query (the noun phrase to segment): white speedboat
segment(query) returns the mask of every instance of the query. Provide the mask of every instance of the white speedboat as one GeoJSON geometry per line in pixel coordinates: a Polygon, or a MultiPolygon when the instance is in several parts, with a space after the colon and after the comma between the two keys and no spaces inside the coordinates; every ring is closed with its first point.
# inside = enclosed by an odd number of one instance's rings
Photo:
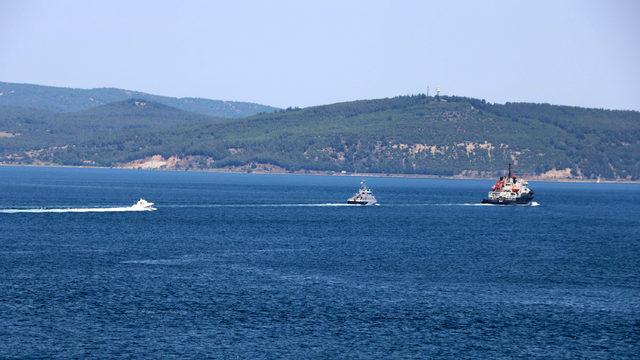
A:
{"type": "Polygon", "coordinates": [[[146,210],[150,211],[152,210],[156,210],[155,206],[154,208],[154,203],[146,201],[147,200],[141,199],[131,207],[137,210],[146,210]]]}
{"type": "Polygon", "coordinates": [[[347,200],[347,204],[368,205],[376,205],[377,201],[372,192],[370,188],[368,188],[363,180],[360,187],[359,191],[355,195],[351,197],[347,200]]]}

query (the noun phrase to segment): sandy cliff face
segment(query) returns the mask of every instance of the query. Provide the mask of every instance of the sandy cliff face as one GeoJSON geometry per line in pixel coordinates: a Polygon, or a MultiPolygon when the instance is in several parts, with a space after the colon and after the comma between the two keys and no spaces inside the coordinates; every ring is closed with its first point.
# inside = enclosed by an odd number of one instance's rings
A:
{"type": "Polygon", "coordinates": [[[210,167],[213,165],[213,159],[207,157],[197,156],[187,156],[183,158],[172,156],[166,159],[161,155],[155,155],[153,156],[136,160],[130,162],[118,164],[118,167],[136,169],[169,169],[173,170],[182,169],[200,169],[210,167]]]}
{"type": "MultiPolygon", "coordinates": [[[[134,169],[183,170],[203,170],[215,168],[215,160],[209,157],[199,156],[190,156],[180,157],[175,155],[166,158],[158,154],[152,156],[124,163],[117,164],[116,167],[134,169]]],[[[242,165],[217,168],[219,170],[227,170],[236,172],[281,173],[292,172],[285,168],[272,164],[256,162],[249,162],[242,165]]],[[[438,147],[420,144],[400,144],[394,148],[405,152],[404,157],[409,159],[421,153],[432,155],[445,155],[449,149],[443,147],[441,153],[438,147]]],[[[579,174],[574,174],[571,168],[559,169],[553,169],[538,175],[520,174],[530,179],[545,180],[557,180],[580,179],[579,174]]],[[[490,156],[493,146],[489,143],[481,144],[465,143],[453,148],[453,150],[461,149],[471,156],[477,155],[474,152],[479,150],[490,156]]],[[[498,175],[493,171],[485,171],[468,169],[459,173],[456,177],[465,178],[492,178],[498,175]]],[[[331,155],[337,156],[339,162],[341,156],[344,160],[344,155],[331,151],[331,155]]],[[[332,148],[322,149],[325,153],[332,148]]]]}
{"type": "MultiPolygon", "coordinates": [[[[211,157],[195,156],[187,156],[183,157],[173,156],[166,158],[158,154],[146,158],[135,160],[130,162],[117,164],[118,168],[139,169],[176,170],[202,170],[213,169],[215,161],[211,157]]],[[[273,164],[256,162],[250,162],[240,166],[232,166],[217,168],[217,170],[239,172],[272,173],[284,173],[291,172],[282,167],[273,164]]]]}
{"type": "Polygon", "coordinates": [[[127,168],[146,169],[156,169],[167,168],[168,160],[164,159],[161,155],[156,155],[143,159],[136,160],[127,163],[121,164],[121,167],[127,168]]]}
{"type": "Polygon", "coordinates": [[[564,169],[553,169],[534,177],[537,179],[547,180],[560,179],[569,179],[575,177],[572,175],[572,171],[569,167],[564,169]]]}

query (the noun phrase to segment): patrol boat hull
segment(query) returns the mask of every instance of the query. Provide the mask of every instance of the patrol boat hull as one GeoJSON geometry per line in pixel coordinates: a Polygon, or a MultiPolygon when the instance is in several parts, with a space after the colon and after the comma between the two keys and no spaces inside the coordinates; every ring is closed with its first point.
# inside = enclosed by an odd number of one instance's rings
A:
{"type": "Polygon", "coordinates": [[[349,200],[348,199],[347,204],[356,205],[364,205],[362,206],[369,205],[374,205],[377,203],[373,202],[364,201],[354,200],[349,200]]]}

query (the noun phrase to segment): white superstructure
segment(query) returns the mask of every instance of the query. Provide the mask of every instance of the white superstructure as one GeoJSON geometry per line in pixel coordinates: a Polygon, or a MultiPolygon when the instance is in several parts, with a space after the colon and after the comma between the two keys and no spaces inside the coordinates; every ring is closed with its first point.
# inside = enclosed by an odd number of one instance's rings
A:
{"type": "Polygon", "coordinates": [[[356,194],[348,199],[347,202],[348,204],[369,205],[374,205],[378,203],[372,192],[370,188],[367,187],[364,179],[361,183],[360,188],[356,194]]]}

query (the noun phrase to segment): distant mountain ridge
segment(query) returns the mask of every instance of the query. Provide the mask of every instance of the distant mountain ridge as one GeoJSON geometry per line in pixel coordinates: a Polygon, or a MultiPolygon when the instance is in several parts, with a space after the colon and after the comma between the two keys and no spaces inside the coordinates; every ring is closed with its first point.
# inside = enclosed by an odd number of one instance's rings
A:
{"type": "MultiPolygon", "coordinates": [[[[113,139],[131,135],[138,141],[135,136],[161,131],[169,131],[179,126],[192,126],[198,124],[214,124],[234,119],[215,118],[210,116],[188,112],[162,104],[140,99],[129,99],[75,112],[63,113],[46,110],[11,106],[0,106],[0,162],[19,163],[39,163],[39,159],[47,158],[52,154],[57,153],[62,156],[51,163],[58,164],[77,164],[76,154],[70,155],[74,149],[91,144],[92,148],[104,146],[113,139]],[[67,152],[63,156],[59,151],[67,152]]],[[[106,155],[101,149],[81,156],[87,159],[98,159],[106,155]]],[[[161,144],[162,139],[148,139],[146,135],[141,135],[145,144],[161,144]]],[[[92,165],[92,160],[88,160],[82,164],[92,165]]]]}
{"type": "Polygon", "coordinates": [[[112,88],[105,88],[83,89],[0,82],[0,105],[12,106],[41,109],[57,112],[74,112],[129,99],[141,99],[166,105],[182,110],[216,117],[235,118],[248,116],[263,112],[272,112],[278,108],[249,102],[213,100],[201,98],[179,98],[155,95],[141,92],[112,88]]]}
{"type": "Polygon", "coordinates": [[[176,169],[229,169],[237,171],[300,172],[307,171],[436,175],[472,177],[492,177],[503,173],[507,163],[514,162],[516,174],[548,178],[640,180],[640,112],[596,109],[542,104],[520,103],[493,104],[477,99],[461,97],[428,97],[423,94],[381,99],[363,100],[258,114],[242,118],[227,119],[192,113],[144,99],[129,99],[71,113],[67,113],[0,105],[0,164],[54,164],[176,169]]]}

